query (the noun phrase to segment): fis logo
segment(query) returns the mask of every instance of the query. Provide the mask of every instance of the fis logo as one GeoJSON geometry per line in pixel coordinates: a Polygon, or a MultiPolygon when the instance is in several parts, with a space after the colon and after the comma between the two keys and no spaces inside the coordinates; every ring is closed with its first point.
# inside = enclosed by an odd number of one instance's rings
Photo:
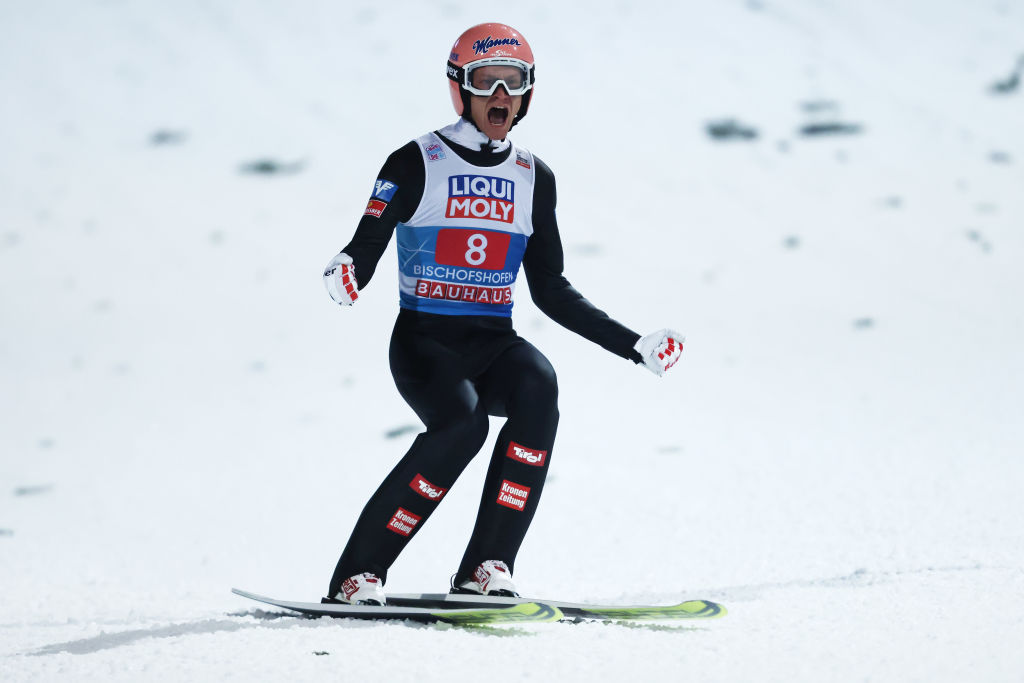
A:
{"type": "Polygon", "coordinates": [[[492,220],[511,224],[514,219],[514,183],[507,179],[494,177],[473,175],[449,176],[449,196],[446,213],[447,218],[492,220]]]}
{"type": "Polygon", "coordinates": [[[410,488],[418,494],[429,500],[436,501],[440,501],[447,491],[447,489],[435,486],[425,479],[421,474],[417,473],[413,480],[410,483],[410,488]]]}
{"type": "Polygon", "coordinates": [[[517,150],[516,153],[517,155],[516,164],[527,169],[531,169],[531,165],[526,155],[521,152],[517,150]]]}
{"type": "Polygon", "coordinates": [[[373,198],[378,199],[384,202],[389,202],[398,188],[396,184],[386,180],[378,179],[375,184],[375,188],[373,194],[373,198]]]}
{"type": "Polygon", "coordinates": [[[547,451],[536,449],[529,449],[513,441],[510,443],[506,453],[507,457],[525,464],[539,467],[545,464],[547,456],[547,451]]]}

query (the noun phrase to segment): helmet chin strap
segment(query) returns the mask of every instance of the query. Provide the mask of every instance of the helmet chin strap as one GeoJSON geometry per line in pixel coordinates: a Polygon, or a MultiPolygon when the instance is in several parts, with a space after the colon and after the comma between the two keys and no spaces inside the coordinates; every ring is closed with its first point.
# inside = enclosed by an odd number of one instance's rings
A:
{"type": "Polygon", "coordinates": [[[526,114],[529,106],[533,91],[532,88],[522,95],[522,97],[519,109],[514,118],[510,129],[516,125],[526,114]]]}
{"type": "Polygon", "coordinates": [[[466,90],[460,86],[459,89],[462,101],[463,109],[462,117],[468,121],[479,130],[479,128],[473,120],[471,110],[471,94],[466,90]]]}

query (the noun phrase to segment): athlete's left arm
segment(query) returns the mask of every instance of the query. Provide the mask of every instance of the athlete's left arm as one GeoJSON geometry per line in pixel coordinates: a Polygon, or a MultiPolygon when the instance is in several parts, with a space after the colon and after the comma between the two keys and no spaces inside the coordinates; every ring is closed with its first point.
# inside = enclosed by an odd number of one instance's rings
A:
{"type": "Polygon", "coordinates": [[[533,301],[541,311],[561,325],[615,354],[638,363],[643,362],[643,357],[634,347],[641,336],[613,319],[592,304],[575,289],[564,276],[564,255],[555,215],[556,191],[554,175],[546,164],[534,155],[536,174],[533,207],[533,233],[528,240],[523,265],[533,301]]]}

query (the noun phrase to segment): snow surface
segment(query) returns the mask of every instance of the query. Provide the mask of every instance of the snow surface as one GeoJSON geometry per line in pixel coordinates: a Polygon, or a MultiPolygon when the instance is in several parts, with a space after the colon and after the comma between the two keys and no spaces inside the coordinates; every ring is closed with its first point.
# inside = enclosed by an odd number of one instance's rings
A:
{"type": "MultiPolygon", "coordinates": [[[[0,651],[0,681],[375,680],[1024,681],[1024,351],[1024,91],[994,92],[1024,54],[1024,4],[1015,0],[629,2],[293,2],[38,0],[0,3],[0,651]],[[419,429],[387,373],[386,347],[397,300],[393,245],[357,307],[339,310],[324,293],[319,269],[350,237],[384,157],[407,140],[453,121],[442,65],[452,41],[468,24],[502,20],[521,28],[536,52],[540,84],[529,116],[512,136],[547,161],[559,176],[559,214],[570,280],[593,301],[639,332],[674,326],[689,335],[683,361],[661,381],[545,320],[520,289],[515,325],[550,357],[559,372],[562,420],[545,498],[516,566],[519,587],[537,597],[628,602],[710,598],[727,604],[729,617],[695,626],[548,625],[495,632],[282,618],[228,592],[233,585],[296,601],[320,597],[359,509],[419,429]],[[758,131],[754,140],[713,140],[705,126],[727,118],[758,131]],[[858,125],[859,134],[804,137],[799,128],[813,122],[858,125]],[[283,174],[244,173],[242,166],[263,160],[281,164],[283,174]]],[[[396,564],[389,590],[443,590],[469,534],[485,463],[481,456],[396,564]]]]}

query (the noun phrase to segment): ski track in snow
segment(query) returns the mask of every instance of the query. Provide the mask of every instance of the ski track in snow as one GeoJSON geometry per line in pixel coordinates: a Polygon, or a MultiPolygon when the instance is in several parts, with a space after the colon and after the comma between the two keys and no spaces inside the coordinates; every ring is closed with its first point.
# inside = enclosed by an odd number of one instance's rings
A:
{"type": "Polygon", "coordinates": [[[1023,569],[1010,567],[988,567],[974,565],[969,566],[929,567],[917,569],[882,571],[871,571],[863,568],[846,575],[834,577],[813,579],[799,579],[786,581],[727,587],[695,592],[720,600],[738,601],[758,599],[768,592],[780,590],[816,588],[855,588],[893,582],[906,577],[921,576],[932,576],[950,573],[991,572],[1001,572],[1020,573],[1023,569]]]}
{"type": "MultiPolygon", "coordinates": [[[[323,619],[307,619],[290,612],[255,609],[230,615],[237,619],[204,619],[191,622],[114,632],[88,638],[51,644],[25,654],[39,656],[65,653],[77,655],[89,654],[130,645],[147,638],[170,638],[236,631],[249,628],[309,628],[324,627],[347,628],[368,628],[376,625],[323,619]]],[[[694,591],[694,594],[732,603],[760,599],[768,592],[821,588],[854,589],[860,587],[897,581],[905,577],[967,572],[1008,572],[1020,574],[1024,571],[1018,568],[995,568],[976,566],[957,567],[931,567],[913,570],[872,572],[862,568],[846,576],[769,583],[694,591]]],[[[408,628],[451,630],[456,629],[485,636],[500,637],[531,635],[527,628],[491,627],[454,627],[442,624],[434,625],[406,622],[401,625],[408,628]]],[[[616,626],[633,629],[669,632],[685,632],[711,628],[707,625],[632,624],[619,622],[616,626]]],[[[643,599],[639,598],[632,602],[641,603],[643,599]]]]}
{"type": "MultiPolygon", "coordinates": [[[[754,1],[631,5],[623,3],[367,3],[189,0],[174,3],[41,0],[0,5],[0,376],[0,681],[352,680],[479,681],[482,675],[510,680],[893,681],[1019,681],[1024,679],[1024,425],[1024,316],[1018,298],[1024,287],[1023,5],[1016,3],[754,1]],[[568,279],[595,304],[641,333],[671,325],[688,335],[683,359],[662,381],[607,354],[543,318],[519,287],[514,325],[551,359],[559,374],[561,422],[544,499],[515,567],[522,592],[558,600],[667,604],[698,597],[721,601],[729,616],[702,624],[561,624],[484,628],[310,620],[260,609],[228,592],[233,584],[286,599],[317,600],[362,504],[420,429],[390,381],[386,351],[397,301],[393,244],[357,305],[341,311],[323,292],[319,269],[349,239],[383,158],[407,140],[453,120],[441,65],[454,37],[473,22],[498,19],[519,27],[532,43],[541,80],[530,114],[511,136],[555,169],[568,279]]],[[[389,590],[443,590],[470,530],[487,458],[479,457],[391,570],[389,590]]]]}

